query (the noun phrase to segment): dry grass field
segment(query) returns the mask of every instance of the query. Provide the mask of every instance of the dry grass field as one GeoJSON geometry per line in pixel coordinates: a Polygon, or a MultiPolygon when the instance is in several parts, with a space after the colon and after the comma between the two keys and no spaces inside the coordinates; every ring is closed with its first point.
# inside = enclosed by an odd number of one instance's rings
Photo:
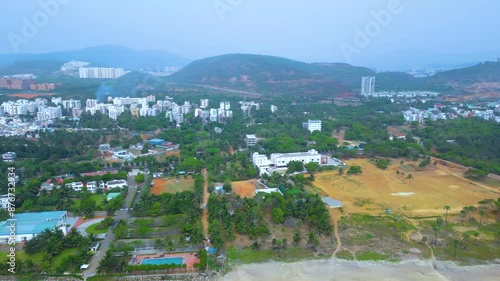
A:
{"type": "Polygon", "coordinates": [[[249,180],[245,181],[236,181],[231,183],[232,187],[232,191],[242,197],[253,197],[255,194],[255,184],[256,180],[249,180]]]}
{"type": "Polygon", "coordinates": [[[320,189],[320,193],[342,201],[344,205],[344,210],[348,213],[359,213],[380,214],[389,209],[393,211],[415,216],[436,215],[444,214],[443,207],[448,204],[451,208],[450,213],[458,213],[464,206],[477,205],[478,201],[489,198],[495,199],[500,197],[500,188],[462,178],[463,168],[453,167],[447,167],[440,164],[436,166],[431,165],[424,169],[418,169],[418,162],[406,162],[401,166],[398,160],[392,160],[391,166],[386,170],[381,170],[365,159],[346,160],[347,165],[357,165],[362,167],[363,175],[338,175],[338,171],[331,171],[317,174],[314,185],[320,189]],[[407,178],[410,173],[413,178],[407,178]]]}
{"type": "Polygon", "coordinates": [[[189,191],[193,190],[194,186],[194,180],[190,178],[186,179],[182,178],[178,179],[156,178],[154,180],[154,187],[151,188],[151,193],[157,195],[168,192],[169,193],[173,193],[185,191],[189,191]]]}

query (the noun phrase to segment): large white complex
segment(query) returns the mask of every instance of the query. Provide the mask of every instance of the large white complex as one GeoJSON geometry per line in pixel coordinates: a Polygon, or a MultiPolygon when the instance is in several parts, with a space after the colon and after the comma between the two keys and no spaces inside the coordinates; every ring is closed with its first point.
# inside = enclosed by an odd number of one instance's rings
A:
{"type": "Polygon", "coordinates": [[[61,106],[53,107],[47,107],[43,106],[45,107],[39,107],[39,112],[37,112],[37,119],[40,121],[45,121],[62,117],[62,111],[61,106]]]}
{"type": "Polygon", "coordinates": [[[362,77],[361,88],[361,94],[364,95],[372,95],[374,92],[375,94],[375,77],[362,77]]]}
{"type": "Polygon", "coordinates": [[[321,120],[308,120],[307,122],[303,123],[303,127],[309,130],[311,133],[315,131],[321,131],[321,124],[322,124],[321,120]]]}
{"type": "Polygon", "coordinates": [[[273,166],[278,168],[287,166],[289,162],[294,161],[299,161],[305,164],[309,163],[314,162],[321,164],[322,155],[313,149],[306,152],[290,153],[272,153],[269,160],[266,155],[262,155],[256,152],[252,155],[252,161],[260,170],[260,174],[266,173],[268,169],[269,169],[273,166]]]}
{"type": "Polygon", "coordinates": [[[88,68],[82,67],[83,68],[79,68],[79,76],[80,78],[101,79],[110,79],[117,78],[125,74],[125,71],[121,68],[110,68],[92,67],[88,68]]]}
{"type": "Polygon", "coordinates": [[[68,230],[66,221],[67,217],[67,211],[48,211],[50,212],[32,213],[17,213],[6,221],[0,221],[0,242],[7,243],[14,240],[18,243],[30,240],[35,236],[41,233],[47,229],[50,230],[60,229],[65,236],[68,230]],[[10,231],[9,226],[15,223],[15,233],[10,231]]]}
{"type": "Polygon", "coordinates": [[[305,164],[312,162],[315,162],[319,164],[321,163],[321,155],[315,150],[313,149],[306,152],[290,153],[275,153],[271,154],[271,162],[277,167],[286,167],[290,161],[299,161],[305,164]]]}

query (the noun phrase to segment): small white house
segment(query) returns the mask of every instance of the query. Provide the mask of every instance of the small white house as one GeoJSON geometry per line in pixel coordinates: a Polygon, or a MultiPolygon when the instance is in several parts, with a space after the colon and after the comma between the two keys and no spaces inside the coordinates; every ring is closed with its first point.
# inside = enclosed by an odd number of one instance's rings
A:
{"type": "Polygon", "coordinates": [[[73,182],[66,185],[66,186],[73,189],[73,190],[77,191],[81,191],[83,187],[84,186],[82,182],[73,182]]]}
{"type": "Polygon", "coordinates": [[[128,187],[127,186],[127,182],[124,180],[114,180],[112,181],[108,181],[106,184],[107,189],[120,188],[128,187]]]}
{"type": "Polygon", "coordinates": [[[91,182],[87,182],[86,189],[87,187],[87,190],[93,193],[95,193],[97,188],[97,184],[96,181],[89,181],[91,182]]]}

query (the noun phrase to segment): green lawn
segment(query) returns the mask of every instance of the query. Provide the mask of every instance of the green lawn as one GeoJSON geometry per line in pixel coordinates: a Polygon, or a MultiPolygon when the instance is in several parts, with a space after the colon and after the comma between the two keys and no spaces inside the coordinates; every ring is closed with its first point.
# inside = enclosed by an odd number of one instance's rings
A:
{"type": "MultiPolygon", "coordinates": [[[[96,207],[99,208],[103,201],[104,201],[107,199],[106,195],[102,194],[93,194],[92,196],[91,194],[91,199],[96,203],[96,207]]],[[[72,206],[74,208],[79,208],[80,206],[80,199],[75,199],[72,206]]]]}
{"type": "MultiPolygon", "coordinates": [[[[230,260],[236,261],[240,263],[255,263],[264,262],[272,260],[278,260],[288,262],[292,262],[305,259],[314,259],[314,256],[311,250],[300,248],[288,248],[279,252],[276,252],[270,249],[254,250],[248,248],[243,250],[239,250],[231,246],[226,252],[227,256],[230,260]]],[[[323,257],[319,256],[315,258],[323,258],[323,257]]]]}
{"type": "MultiPolygon", "coordinates": [[[[36,264],[38,264],[42,262],[44,253],[42,253],[42,252],[30,255],[27,254],[23,251],[16,251],[16,259],[24,261],[29,260],[27,259],[31,260],[36,264]]],[[[55,268],[59,266],[61,262],[65,257],[73,255],[77,253],[78,249],[76,248],[69,248],[71,249],[66,249],[61,252],[58,256],[54,257],[54,258],[51,263],[53,265],[52,268],[55,268]]]]}
{"type": "Polygon", "coordinates": [[[101,223],[97,223],[90,226],[86,229],[86,232],[90,234],[103,234],[107,232],[109,228],[108,226],[107,228],[100,230],[101,229],[96,229],[96,226],[100,224],[101,223]]]}
{"type": "Polygon", "coordinates": [[[55,268],[59,266],[64,258],[71,256],[76,254],[78,250],[77,248],[69,248],[71,249],[66,249],[64,250],[57,256],[52,260],[52,264],[55,266],[52,268],[55,268]]]}

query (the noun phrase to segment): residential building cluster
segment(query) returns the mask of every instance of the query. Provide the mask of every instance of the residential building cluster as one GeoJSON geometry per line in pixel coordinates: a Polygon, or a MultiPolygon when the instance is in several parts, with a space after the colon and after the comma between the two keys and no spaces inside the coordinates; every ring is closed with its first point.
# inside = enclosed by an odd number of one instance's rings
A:
{"type": "Polygon", "coordinates": [[[90,65],[90,62],[80,61],[71,60],[63,64],[60,69],[62,70],[60,71],[74,71],[79,69],[80,68],[86,67],[90,65]]]}
{"type": "Polygon", "coordinates": [[[399,92],[393,91],[379,91],[381,92],[376,92],[369,94],[365,95],[368,96],[378,98],[416,98],[414,97],[432,98],[441,95],[440,93],[428,91],[397,91],[399,92]]]}
{"type": "Polygon", "coordinates": [[[67,188],[71,188],[75,191],[81,191],[85,188],[90,192],[95,193],[97,189],[106,189],[108,190],[116,188],[123,188],[128,186],[128,184],[126,180],[112,180],[107,182],[101,181],[90,181],[86,183],[80,182],[72,182],[65,185],[67,188]]]}
{"type": "Polygon", "coordinates": [[[410,108],[402,113],[406,122],[415,122],[423,123],[427,119],[435,121],[439,119],[453,119],[461,117],[464,118],[477,117],[483,119],[500,123],[500,101],[498,102],[492,102],[474,105],[468,104],[460,104],[448,106],[440,104],[436,104],[433,108],[423,109],[410,108]],[[442,111],[446,108],[446,110],[442,111]]]}
{"type": "Polygon", "coordinates": [[[79,68],[79,77],[83,79],[112,79],[117,78],[127,73],[121,68],[113,68],[93,67],[83,67],[79,68]]]}
{"type": "Polygon", "coordinates": [[[173,122],[175,121],[178,125],[184,123],[185,114],[193,113],[195,117],[200,117],[206,122],[207,120],[223,123],[228,119],[233,117],[233,113],[230,109],[231,107],[230,102],[221,102],[218,108],[208,108],[209,103],[208,99],[201,99],[199,107],[187,101],[180,105],[173,101],[173,98],[167,96],[164,100],[160,100],[156,101],[154,94],[146,97],[108,97],[108,103],[101,103],[95,99],[89,99],[84,103],[86,104],[85,111],[93,115],[98,111],[112,119],[117,119],[126,110],[130,110],[132,115],[137,117],[158,116],[164,113],[166,118],[173,122]],[[155,103],[151,107],[149,103],[155,103]]]}
{"type": "Polygon", "coordinates": [[[36,77],[29,74],[25,74],[21,75],[12,75],[14,76],[0,78],[0,88],[3,88],[17,90],[23,90],[44,91],[48,91],[53,90],[62,85],[61,83],[36,83],[35,79],[30,77],[36,77]],[[13,77],[29,77],[27,78],[11,78],[13,77]]]}

